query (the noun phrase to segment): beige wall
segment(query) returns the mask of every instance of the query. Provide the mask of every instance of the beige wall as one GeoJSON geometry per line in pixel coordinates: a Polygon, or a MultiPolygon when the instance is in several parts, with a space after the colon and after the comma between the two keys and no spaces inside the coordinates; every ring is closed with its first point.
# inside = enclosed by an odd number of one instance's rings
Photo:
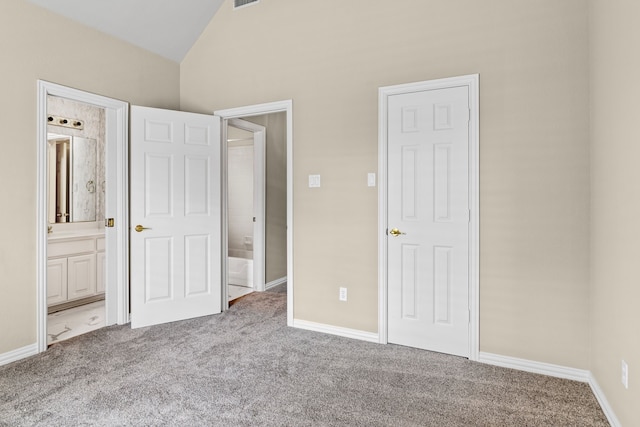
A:
{"type": "Polygon", "coordinates": [[[638,101],[640,97],[640,58],[638,51],[640,27],[636,21],[640,14],[640,2],[633,0],[590,0],[591,148],[592,221],[591,226],[591,340],[591,370],[623,426],[640,426],[640,341],[638,329],[640,325],[640,271],[638,267],[640,256],[640,168],[637,163],[640,158],[640,129],[638,125],[638,101]],[[622,358],[629,364],[629,389],[625,390],[620,380],[622,358]]]}
{"type": "Polygon", "coordinates": [[[244,118],[247,120],[266,127],[266,201],[265,240],[266,252],[265,279],[267,283],[281,279],[287,276],[287,201],[286,176],[287,172],[286,145],[286,112],[263,115],[244,118]]]}
{"type": "Polygon", "coordinates": [[[294,248],[295,318],[367,331],[377,331],[377,189],[366,187],[366,173],[377,171],[377,88],[382,86],[479,72],[481,88],[481,256],[481,351],[588,369],[588,316],[589,194],[587,2],[583,0],[460,0],[328,1],[272,0],[235,11],[227,0],[181,65],[181,109],[201,112],[285,99],[294,99],[294,248]],[[307,189],[307,175],[322,174],[322,189],[307,189]],[[349,302],[338,302],[338,287],[348,286],[349,302]]]}
{"type": "Polygon", "coordinates": [[[35,343],[36,339],[36,251],[35,247],[36,195],[36,81],[41,79],[144,105],[177,109],[179,102],[179,65],[62,18],[22,0],[1,0],[0,5],[0,50],[2,58],[0,86],[0,115],[3,124],[2,155],[0,159],[0,200],[4,200],[0,215],[0,222],[3,226],[0,243],[0,354],[35,343]]]}

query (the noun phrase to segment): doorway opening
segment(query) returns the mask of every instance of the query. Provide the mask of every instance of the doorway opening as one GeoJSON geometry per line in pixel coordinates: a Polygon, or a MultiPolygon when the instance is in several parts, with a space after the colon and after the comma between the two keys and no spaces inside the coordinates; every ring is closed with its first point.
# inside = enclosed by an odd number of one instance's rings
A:
{"type": "Polygon", "coordinates": [[[49,345],[104,327],[106,323],[105,296],[105,275],[106,255],[104,251],[105,185],[105,109],[99,107],[54,96],[47,96],[47,225],[47,253],[47,344],[49,345]]]}
{"type": "Polygon", "coordinates": [[[228,253],[227,266],[228,274],[227,293],[230,302],[252,292],[265,290],[265,235],[265,189],[266,178],[265,161],[266,127],[241,119],[229,119],[227,123],[226,149],[227,153],[227,205],[228,253]]]}
{"type": "Polygon", "coordinates": [[[37,326],[38,352],[45,351],[48,345],[91,328],[128,323],[128,238],[127,127],[128,107],[126,103],[43,81],[38,81],[37,159],[38,165],[37,196],[37,275],[38,321],[37,326]]]}
{"type": "Polygon", "coordinates": [[[253,291],[269,290],[278,286],[286,286],[287,298],[288,324],[293,325],[293,261],[292,234],[293,230],[292,183],[292,101],[284,101],[214,112],[222,118],[223,139],[223,195],[222,199],[223,233],[223,309],[227,309],[232,296],[233,288],[235,255],[251,248],[253,252],[253,291]],[[254,190],[257,186],[259,190],[254,192],[254,212],[256,221],[245,225],[245,231],[253,224],[253,245],[249,245],[248,233],[237,236],[233,228],[237,211],[233,208],[234,173],[229,171],[234,165],[234,141],[244,139],[246,144],[253,138],[253,145],[261,138],[261,132],[264,136],[264,160],[259,159],[257,163],[265,164],[261,173],[254,161],[254,190]],[[261,192],[264,208],[260,207],[261,192]],[[264,176],[261,184],[259,179],[260,174],[264,176]],[[260,217],[260,210],[264,209],[264,214],[260,217]],[[238,133],[238,129],[242,129],[245,133],[238,133]]]}

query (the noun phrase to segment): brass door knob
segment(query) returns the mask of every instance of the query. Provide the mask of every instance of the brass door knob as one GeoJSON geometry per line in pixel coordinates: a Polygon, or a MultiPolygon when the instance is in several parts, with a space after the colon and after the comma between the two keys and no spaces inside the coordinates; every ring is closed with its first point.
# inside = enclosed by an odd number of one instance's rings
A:
{"type": "Polygon", "coordinates": [[[137,232],[142,232],[144,230],[149,229],[151,228],[144,227],[141,225],[136,225],[135,230],[137,232]]]}
{"type": "Polygon", "coordinates": [[[394,237],[398,237],[400,235],[406,235],[406,233],[402,232],[398,229],[396,228],[394,228],[390,230],[389,233],[391,235],[394,237]]]}

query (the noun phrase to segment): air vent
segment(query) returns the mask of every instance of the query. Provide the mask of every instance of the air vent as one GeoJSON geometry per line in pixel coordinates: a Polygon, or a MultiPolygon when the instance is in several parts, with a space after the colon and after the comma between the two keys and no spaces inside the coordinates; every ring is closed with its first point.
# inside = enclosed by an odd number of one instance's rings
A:
{"type": "Polygon", "coordinates": [[[234,9],[252,5],[259,2],[259,0],[234,0],[234,9]]]}

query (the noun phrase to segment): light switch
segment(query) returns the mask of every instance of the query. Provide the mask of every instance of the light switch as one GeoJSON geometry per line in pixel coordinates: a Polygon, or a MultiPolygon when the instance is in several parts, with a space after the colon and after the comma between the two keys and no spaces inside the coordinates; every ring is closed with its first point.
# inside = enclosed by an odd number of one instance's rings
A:
{"type": "Polygon", "coordinates": [[[317,188],[321,187],[321,179],[320,175],[309,175],[309,188],[317,188]]]}
{"type": "Polygon", "coordinates": [[[374,173],[368,173],[367,181],[369,187],[375,187],[376,185],[376,174],[374,173]]]}

